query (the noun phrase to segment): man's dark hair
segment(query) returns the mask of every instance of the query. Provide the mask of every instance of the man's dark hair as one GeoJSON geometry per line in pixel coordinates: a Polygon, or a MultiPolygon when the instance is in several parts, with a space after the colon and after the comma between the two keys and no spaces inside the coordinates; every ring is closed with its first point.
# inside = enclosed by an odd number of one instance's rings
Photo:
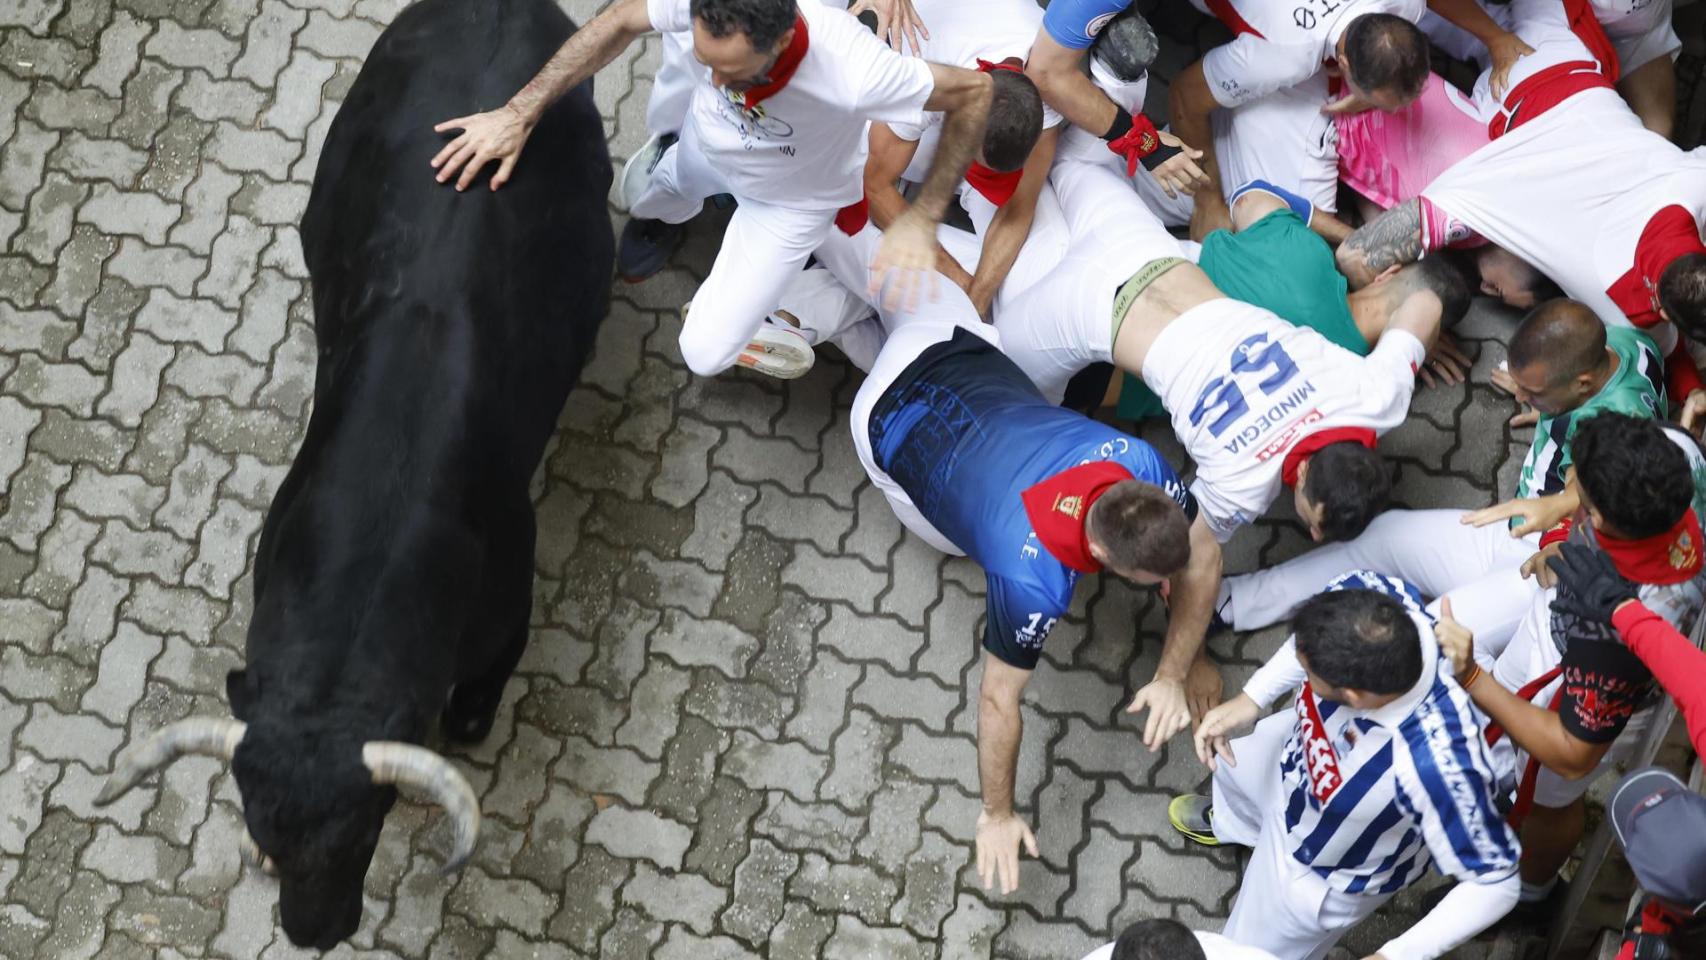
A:
{"type": "Polygon", "coordinates": [[[735,33],[744,34],[756,52],[774,49],[782,37],[794,23],[797,15],[797,6],[794,0],[690,0],[690,15],[702,23],[709,35],[720,39],[735,33]]]}
{"type": "Polygon", "coordinates": [[[1423,670],[1421,645],[1417,627],[1404,606],[1390,596],[1368,589],[1347,589],[1318,594],[1300,606],[1293,620],[1296,650],[1313,674],[1334,687],[1376,694],[1390,694],[1406,692],[1418,682],[1423,670]]]}
{"type": "Polygon", "coordinates": [[[1392,305],[1396,307],[1413,293],[1424,289],[1433,292],[1443,305],[1439,329],[1446,330],[1456,325],[1468,311],[1472,298],[1471,289],[1462,271],[1445,256],[1428,256],[1416,262],[1405,266],[1393,277],[1392,305]]]}
{"type": "Polygon", "coordinates": [[[1384,13],[1372,13],[1354,17],[1344,33],[1346,67],[1353,83],[1362,90],[1371,93],[1381,90],[1393,90],[1406,100],[1412,100],[1421,94],[1430,72],[1429,40],[1416,25],[1401,17],[1384,13]]]}
{"type": "Polygon", "coordinates": [[[1157,486],[1137,480],[1126,480],[1112,486],[1093,503],[1086,519],[1086,531],[1089,537],[1107,556],[1106,564],[1121,573],[1144,572],[1165,578],[1186,566],[1190,553],[1189,524],[1178,504],[1157,486]]]}
{"type": "Polygon", "coordinates": [[[983,164],[998,172],[1008,172],[1022,167],[1042,132],[1043,106],[1039,91],[1030,78],[1017,71],[999,69],[991,71],[993,83],[993,97],[985,128],[982,147],[983,164]]]}
{"type": "Polygon", "coordinates": [[[1135,922],[1126,928],[1115,941],[1111,960],[1206,960],[1206,955],[1193,932],[1182,923],[1168,918],[1153,918],[1135,922]]]}
{"type": "Polygon", "coordinates": [[[1583,304],[1564,298],[1556,298],[1538,305],[1527,314],[1512,337],[1507,352],[1507,363],[1510,370],[1523,370],[1535,364],[1545,364],[1548,387],[1559,385],[1597,369],[1607,362],[1605,326],[1595,313],[1583,304]]]}
{"type": "Polygon", "coordinates": [[[1659,535],[1674,526],[1691,506],[1695,492],[1689,459],[1656,421],[1608,412],[1590,417],[1578,425],[1571,447],[1577,481],[1587,500],[1614,529],[1610,532],[1623,538],[1638,539],[1659,535]]]}
{"type": "Polygon", "coordinates": [[[1389,506],[1392,483],[1391,469],[1376,450],[1353,441],[1344,441],[1326,445],[1310,456],[1302,491],[1307,500],[1321,508],[1320,530],[1323,541],[1332,542],[1352,539],[1361,534],[1371,521],[1389,506]]]}
{"type": "Polygon", "coordinates": [[[1706,335],[1706,253],[1688,253],[1673,260],[1661,273],[1658,290],[1660,305],[1669,319],[1691,336],[1698,338],[1706,335]]]}

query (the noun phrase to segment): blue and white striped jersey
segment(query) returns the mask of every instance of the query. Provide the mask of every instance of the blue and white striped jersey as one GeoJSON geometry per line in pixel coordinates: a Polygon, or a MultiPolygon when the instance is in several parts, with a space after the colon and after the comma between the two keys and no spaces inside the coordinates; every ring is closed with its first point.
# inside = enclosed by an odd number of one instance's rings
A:
{"type": "MultiPolygon", "coordinates": [[[[1297,721],[1282,756],[1282,794],[1288,851],[1334,887],[1348,893],[1391,894],[1419,880],[1436,860],[1441,871],[1464,881],[1495,882],[1515,872],[1520,848],[1496,804],[1497,779],[1479,717],[1440,652],[1418,591],[1400,579],[1360,570],[1335,579],[1326,590],[1371,589],[1396,598],[1410,610],[1423,644],[1423,674],[1416,686],[1385,707],[1364,711],[1318,697],[1305,685],[1293,703],[1297,721]]],[[[1297,661],[1290,641],[1274,659],[1297,661]]],[[[1292,674],[1289,666],[1273,671],[1273,662],[1261,672],[1273,676],[1292,674]]],[[[1293,676],[1305,676],[1299,663],[1293,676]]]]}

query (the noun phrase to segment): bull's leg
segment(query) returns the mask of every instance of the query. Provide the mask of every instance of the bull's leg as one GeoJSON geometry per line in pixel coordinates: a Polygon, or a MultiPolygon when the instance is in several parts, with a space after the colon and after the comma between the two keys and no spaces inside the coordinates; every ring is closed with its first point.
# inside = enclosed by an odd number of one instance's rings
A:
{"type": "Polygon", "coordinates": [[[490,732],[507,683],[522,655],[528,639],[529,627],[525,616],[519,625],[511,630],[506,646],[499,654],[487,674],[456,685],[443,712],[442,724],[445,735],[451,740],[467,743],[481,742],[490,732]]]}
{"type": "Polygon", "coordinates": [[[483,740],[490,732],[508,680],[521,659],[530,635],[535,527],[531,503],[522,496],[512,512],[511,535],[503,540],[502,545],[492,550],[493,562],[504,565],[491,580],[495,587],[483,607],[491,614],[473,618],[476,624],[499,624],[497,636],[467,636],[463,643],[499,642],[503,644],[484,673],[456,683],[442,716],[444,734],[453,741],[471,743],[483,740]]]}

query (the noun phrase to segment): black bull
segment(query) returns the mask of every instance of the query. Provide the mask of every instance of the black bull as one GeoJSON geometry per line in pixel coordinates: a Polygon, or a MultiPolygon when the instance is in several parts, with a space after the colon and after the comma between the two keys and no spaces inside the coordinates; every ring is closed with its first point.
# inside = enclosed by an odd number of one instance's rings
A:
{"type": "Polygon", "coordinates": [[[223,756],[233,763],[251,842],[279,874],[281,923],[294,944],[327,948],[359,927],[364,876],[398,785],[412,786],[445,807],[455,828],[454,866],[470,853],[478,823],[478,804],[464,780],[438,756],[420,747],[441,718],[446,735],[465,742],[483,738],[528,638],[535,532],[528,485],[606,311],[614,248],[606,204],[612,169],[589,81],[554,105],[534,130],[514,179],[495,193],[483,181],[464,195],[435,182],[428,161],[443,143],[433,123],[499,104],[529,80],[574,28],[550,0],[420,0],[381,35],[329,131],[300,231],[312,282],[318,355],[314,407],[304,442],[265,519],[255,563],[255,599],[245,669],[232,672],[226,684],[235,720],[190,718],[157,733],[122,754],[103,797],[110,800],[155,768],[186,752],[223,756]]]}

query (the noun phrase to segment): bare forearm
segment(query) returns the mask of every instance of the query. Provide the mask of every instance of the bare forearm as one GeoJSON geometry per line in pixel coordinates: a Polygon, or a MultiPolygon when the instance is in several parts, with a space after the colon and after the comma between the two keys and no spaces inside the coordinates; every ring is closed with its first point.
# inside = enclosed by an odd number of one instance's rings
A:
{"type": "Polygon", "coordinates": [[[1346,223],[1334,215],[1320,210],[1314,210],[1308,224],[1311,230],[1335,247],[1344,243],[1353,233],[1353,229],[1346,223]]]}
{"type": "Polygon", "coordinates": [[[977,734],[979,775],[984,810],[992,816],[1004,816],[1012,813],[1016,765],[1022,733],[1022,722],[1017,701],[1004,704],[984,695],[980,700],[977,734]]]}
{"type": "Polygon", "coordinates": [[[942,130],[937,149],[913,205],[933,222],[940,223],[949,202],[975,156],[981,143],[990,100],[989,90],[986,86],[975,96],[956,108],[945,111],[942,130]]]}
{"type": "Polygon", "coordinates": [[[1071,68],[1053,67],[1026,71],[1037,85],[1045,101],[1072,124],[1099,136],[1112,127],[1119,108],[1074,63],[1071,68]]]}
{"type": "Polygon", "coordinates": [[[889,225],[907,209],[908,203],[892,181],[873,183],[867,178],[866,183],[866,197],[871,221],[880,229],[887,229],[889,225]]]}
{"type": "Polygon", "coordinates": [[[1557,714],[1521,698],[1505,688],[1490,675],[1483,673],[1472,685],[1469,691],[1473,700],[1492,720],[1500,725],[1516,744],[1542,765],[1566,777],[1579,775],[1582,759],[1572,747],[1572,738],[1565,732],[1557,714]]]}
{"type": "Polygon", "coordinates": [[[1338,266],[1348,279],[1352,289],[1359,289],[1369,284],[1388,267],[1407,264],[1419,260],[1422,254],[1420,202],[1412,198],[1384,212],[1354,231],[1339,247],[1336,255],[1338,266]]]}
{"type": "Polygon", "coordinates": [[[1222,561],[1218,543],[1199,517],[1191,526],[1191,556],[1184,571],[1174,576],[1167,631],[1156,673],[1157,678],[1183,680],[1202,649],[1220,586],[1222,561]]]}
{"type": "Polygon", "coordinates": [[[991,302],[1010,271],[1025,243],[1034,219],[1034,204],[1022,203],[1016,196],[996,213],[982,242],[981,255],[968,292],[973,302],[981,307],[991,302]]]}
{"type": "Polygon", "coordinates": [[[1208,189],[1197,191],[1195,198],[1197,203],[1205,202],[1224,204],[1224,200],[1213,137],[1212,114],[1218,105],[1212,98],[1200,61],[1186,68],[1169,91],[1169,126],[1172,133],[1189,146],[1202,150],[1202,156],[1197,162],[1209,181],[1208,189]]]}
{"type": "Polygon", "coordinates": [[[533,79],[511,98],[509,105],[531,125],[536,124],[545,109],[567,92],[610,62],[636,38],[647,30],[644,4],[625,0],[602,13],[573,34],[558,50],[533,79]]]}

